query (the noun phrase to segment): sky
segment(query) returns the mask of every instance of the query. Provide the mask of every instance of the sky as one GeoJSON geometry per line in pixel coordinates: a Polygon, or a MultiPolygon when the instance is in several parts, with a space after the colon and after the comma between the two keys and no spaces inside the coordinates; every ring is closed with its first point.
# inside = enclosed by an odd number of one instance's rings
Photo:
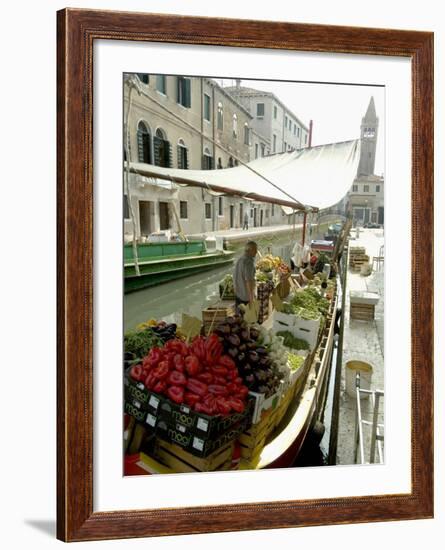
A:
{"type": "MultiPolygon", "coordinates": [[[[343,141],[359,138],[361,119],[365,114],[372,95],[374,97],[376,112],[379,121],[375,170],[375,175],[382,175],[384,171],[384,88],[375,86],[361,86],[353,85],[271,81],[241,80],[241,86],[251,87],[272,92],[308,127],[309,121],[313,119],[313,134],[312,145],[317,145],[343,141]]],[[[235,80],[215,78],[218,83],[227,86],[235,85],[235,80]]]]}

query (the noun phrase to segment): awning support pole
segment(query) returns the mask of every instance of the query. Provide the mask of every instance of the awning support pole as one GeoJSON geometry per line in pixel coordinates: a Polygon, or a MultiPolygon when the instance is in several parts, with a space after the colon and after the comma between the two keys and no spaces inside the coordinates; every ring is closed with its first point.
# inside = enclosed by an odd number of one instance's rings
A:
{"type": "Polygon", "coordinates": [[[303,221],[302,236],[302,245],[304,248],[305,243],[306,233],[307,212],[305,210],[304,213],[303,221]]]}

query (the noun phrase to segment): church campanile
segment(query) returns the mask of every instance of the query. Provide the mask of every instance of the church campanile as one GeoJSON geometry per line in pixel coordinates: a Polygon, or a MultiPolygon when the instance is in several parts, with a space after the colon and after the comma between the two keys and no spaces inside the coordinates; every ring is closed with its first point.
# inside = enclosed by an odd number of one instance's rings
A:
{"type": "Polygon", "coordinates": [[[375,106],[373,97],[371,97],[365,116],[362,118],[361,129],[361,152],[358,170],[357,177],[370,175],[374,175],[376,149],[378,126],[378,118],[376,114],[375,106]]]}

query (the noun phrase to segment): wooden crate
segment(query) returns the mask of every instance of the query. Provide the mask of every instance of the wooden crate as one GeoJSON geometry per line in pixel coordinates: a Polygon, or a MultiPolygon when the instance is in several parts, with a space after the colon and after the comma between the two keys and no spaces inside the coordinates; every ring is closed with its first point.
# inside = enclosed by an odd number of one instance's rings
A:
{"type": "Polygon", "coordinates": [[[369,321],[374,319],[375,311],[375,305],[371,304],[351,303],[350,306],[350,319],[369,321]]]}
{"type": "Polygon", "coordinates": [[[251,426],[250,428],[240,435],[239,440],[241,457],[246,460],[251,461],[260,453],[265,444],[267,438],[275,426],[278,407],[273,410],[269,409],[263,412],[261,420],[257,423],[251,426]]]}
{"type": "Polygon", "coordinates": [[[155,453],[155,458],[176,472],[203,472],[221,470],[227,470],[231,468],[232,459],[234,447],[234,441],[219,449],[207,457],[203,458],[197,457],[186,451],[181,447],[175,444],[158,439],[156,444],[155,453]]]}
{"type": "Polygon", "coordinates": [[[211,328],[213,329],[217,327],[219,323],[223,322],[227,317],[234,315],[235,311],[234,302],[226,301],[221,301],[214,306],[210,306],[202,311],[202,316],[204,333],[207,334],[211,328]]]}

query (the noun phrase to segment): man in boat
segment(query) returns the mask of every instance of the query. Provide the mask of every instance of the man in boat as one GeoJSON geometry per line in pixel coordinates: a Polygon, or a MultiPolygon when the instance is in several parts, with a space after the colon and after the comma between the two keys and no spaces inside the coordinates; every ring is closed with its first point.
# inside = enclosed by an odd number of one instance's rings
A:
{"type": "Polygon", "coordinates": [[[233,278],[235,294],[236,309],[239,311],[239,306],[242,304],[246,305],[253,302],[255,297],[255,262],[254,260],[257,253],[257,244],[253,241],[248,241],[245,246],[244,254],[236,261],[233,278]]]}

